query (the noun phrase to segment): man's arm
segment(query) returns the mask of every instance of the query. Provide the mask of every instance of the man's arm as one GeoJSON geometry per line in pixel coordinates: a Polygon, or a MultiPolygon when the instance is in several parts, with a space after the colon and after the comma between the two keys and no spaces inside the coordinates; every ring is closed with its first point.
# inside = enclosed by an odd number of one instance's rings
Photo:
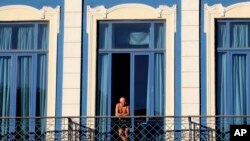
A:
{"type": "Polygon", "coordinates": [[[118,110],[118,104],[116,104],[115,111],[115,116],[120,116],[121,115],[118,110]]]}
{"type": "Polygon", "coordinates": [[[128,106],[127,105],[126,112],[126,113],[122,115],[126,116],[129,116],[130,114],[130,107],[128,106]]]}

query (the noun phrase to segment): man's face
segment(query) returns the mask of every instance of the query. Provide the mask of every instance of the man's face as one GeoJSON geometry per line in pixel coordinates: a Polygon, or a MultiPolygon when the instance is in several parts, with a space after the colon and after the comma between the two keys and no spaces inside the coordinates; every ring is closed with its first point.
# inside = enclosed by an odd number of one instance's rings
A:
{"type": "Polygon", "coordinates": [[[126,100],[123,98],[122,99],[121,97],[120,102],[123,107],[126,103],[126,100]]]}

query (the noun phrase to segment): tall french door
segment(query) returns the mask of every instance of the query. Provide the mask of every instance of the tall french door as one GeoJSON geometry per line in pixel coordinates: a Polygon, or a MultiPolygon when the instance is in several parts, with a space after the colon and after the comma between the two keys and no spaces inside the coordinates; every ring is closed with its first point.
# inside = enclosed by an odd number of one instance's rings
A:
{"type": "MultiPolygon", "coordinates": [[[[218,20],[216,23],[216,115],[238,115],[236,116],[249,115],[250,113],[250,95],[250,86],[250,67],[249,63],[250,59],[250,37],[249,39],[250,31],[250,19],[225,19],[223,20],[218,20]]],[[[220,134],[220,140],[229,140],[229,135],[225,133],[230,131],[229,125],[236,124],[249,124],[249,120],[243,116],[244,117],[224,118],[218,118],[218,125],[216,125],[218,133],[216,134],[220,134]]]]}
{"type": "Polygon", "coordinates": [[[47,69],[48,37],[48,24],[41,22],[16,22],[12,23],[6,22],[0,23],[0,117],[11,117],[10,119],[6,118],[0,118],[1,128],[0,133],[3,140],[44,140],[42,135],[45,131],[45,120],[41,119],[33,119],[30,117],[42,117],[46,116],[47,83],[47,69]]]}
{"type": "MultiPolygon", "coordinates": [[[[36,135],[30,135],[29,133],[37,132],[37,135],[45,131],[45,126],[41,127],[43,120],[28,118],[31,117],[38,117],[45,116],[46,110],[46,79],[47,67],[46,62],[47,58],[45,54],[23,53],[16,53],[15,55],[6,53],[6,54],[0,56],[0,64],[1,84],[4,84],[1,87],[1,97],[0,101],[1,107],[1,113],[3,117],[17,117],[19,118],[1,119],[1,134],[5,139],[10,138],[24,140],[29,139],[34,140],[36,135]]],[[[41,139],[41,137],[38,138],[41,139]]]]}
{"type": "MultiPolygon", "coordinates": [[[[98,46],[97,72],[96,103],[96,116],[115,116],[115,106],[119,101],[120,97],[125,97],[128,105],[130,106],[130,116],[154,116],[152,115],[160,116],[164,115],[165,109],[165,33],[165,23],[162,21],[104,21],[99,23],[98,32],[98,38],[97,42],[98,46]]],[[[114,130],[111,124],[111,119],[104,119],[97,123],[98,131],[102,133],[99,139],[106,140],[106,133],[114,130]]],[[[136,122],[133,118],[131,121],[131,131],[135,133],[136,122]]]]}

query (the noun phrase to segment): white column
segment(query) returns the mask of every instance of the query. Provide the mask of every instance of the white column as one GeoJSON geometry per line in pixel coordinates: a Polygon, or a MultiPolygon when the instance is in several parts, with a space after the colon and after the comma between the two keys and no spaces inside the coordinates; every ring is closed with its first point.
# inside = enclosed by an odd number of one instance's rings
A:
{"type": "Polygon", "coordinates": [[[200,87],[199,80],[199,29],[199,0],[182,0],[182,11],[181,15],[182,20],[181,24],[182,28],[182,40],[181,44],[182,48],[182,57],[181,61],[182,75],[182,115],[199,115],[200,107],[200,96],[199,91],[200,87]]]}
{"type": "Polygon", "coordinates": [[[65,4],[64,11],[65,9],[64,22],[64,47],[63,68],[63,90],[62,97],[63,95],[62,108],[62,116],[80,116],[80,97],[81,65],[81,36],[82,28],[81,30],[82,20],[82,0],[65,0],[65,4]]]}

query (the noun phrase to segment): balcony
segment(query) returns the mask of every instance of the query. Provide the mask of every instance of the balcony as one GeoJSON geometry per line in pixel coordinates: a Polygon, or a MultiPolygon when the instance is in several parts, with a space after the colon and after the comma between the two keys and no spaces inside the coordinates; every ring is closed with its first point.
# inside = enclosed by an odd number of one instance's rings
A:
{"type": "MultiPolygon", "coordinates": [[[[98,141],[109,140],[121,140],[121,135],[118,130],[120,129],[128,128],[128,132],[127,140],[159,141],[166,140],[180,140],[184,141],[197,140],[206,140],[210,141],[217,140],[230,140],[230,125],[235,124],[250,124],[250,116],[182,116],[178,117],[174,116],[147,116],[125,117],[119,118],[111,116],[100,116],[98,117],[36,117],[18,118],[20,117],[10,118],[4,117],[0,118],[0,140],[67,140],[71,141],[80,140],[94,140],[98,141]],[[126,126],[121,125],[122,121],[127,121],[122,123],[127,124],[126,126]]],[[[125,134],[125,130],[122,130],[121,134],[125,134]]]]}

